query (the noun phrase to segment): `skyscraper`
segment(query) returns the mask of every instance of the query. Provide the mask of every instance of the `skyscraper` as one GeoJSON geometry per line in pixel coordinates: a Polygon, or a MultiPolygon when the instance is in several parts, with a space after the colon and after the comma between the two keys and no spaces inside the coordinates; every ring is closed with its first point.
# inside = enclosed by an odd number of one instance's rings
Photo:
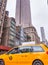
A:
{"type": "Polygon", "coordinates": [[[1,43],[1,38],[2,34],[3,26],[5,14],[5,12],[7,0],[0,0],[0,41],[1,43]]]}
{"type": "Polygon", "coordinates": [[[16,12],[15,16],[17,16],[15,18],[17,22],[16,21],[16,26],[22,25],[24,28],[32,26],[31,20],[31,16],[30,5],[30,0],[17,0],[16,7],[16,12]]]}
{"type": "Polygon", "coordinates": [[[41,29],[41,32],[42,42],[46,43],[45,32],[43,27],[39,28],[41,29]]]}

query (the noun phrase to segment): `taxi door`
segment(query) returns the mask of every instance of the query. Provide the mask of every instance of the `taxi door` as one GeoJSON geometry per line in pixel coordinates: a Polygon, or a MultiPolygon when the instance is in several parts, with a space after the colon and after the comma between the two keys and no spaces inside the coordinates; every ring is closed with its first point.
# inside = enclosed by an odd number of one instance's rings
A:
{"type": "Polygon", "coordinates": [[[30,57],[30,53],[21,53],[20,57],[20,61],[18,61],[22,64],[20,65],[31,65],[30,57]]]}
{"type": "Polygon", "coordinates": [[[6,53],[4,57],[5,57],[5,65],[20,65],[19,62],[21,58],[21,56],[19,52],[14,50],[17,48],[15,48],[13,49],[7,53],[6,53]]]}
{"type": "Polygon", "coordinates": [[[30,59],[31,61],[30,52],[31,47],[26,46],[28,47],[24,46],[24,47],[20,47],[20,52],[21,50],[20,56],[20,60],[17,61],[20,63],[22,64],[20,65],[31,65],[31,63],[30,59]]]}

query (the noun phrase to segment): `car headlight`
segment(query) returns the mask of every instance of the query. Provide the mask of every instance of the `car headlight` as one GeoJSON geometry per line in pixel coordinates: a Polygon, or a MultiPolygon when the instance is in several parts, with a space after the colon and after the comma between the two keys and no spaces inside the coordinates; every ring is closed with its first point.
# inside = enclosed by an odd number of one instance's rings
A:
{"type": "Polygon", "coordinates": [[[5,65],[3,60],[0,60],[0,65],[5,65]]]}

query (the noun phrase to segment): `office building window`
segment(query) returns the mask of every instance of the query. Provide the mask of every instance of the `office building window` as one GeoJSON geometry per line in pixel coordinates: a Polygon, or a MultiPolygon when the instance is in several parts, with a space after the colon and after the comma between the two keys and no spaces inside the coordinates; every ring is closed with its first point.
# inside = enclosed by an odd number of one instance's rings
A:
{"type": "Polygon", "coordinates": [[[1,25],[1,20],[0,23],[1,25]]]}
{"type": "Polygon", "coordinates": [[[15,30],[11,27],[10,26],[10,30],[15,32],[15,30]]]}
{"type": "Polygon", "coordinates": [[[11,25],[11,29],[12,27],[15,31],[16,29],[16,27],[11,25]]]}
{"type": "Polygon", "coordinates": [[[17,35],[12,32],[10,32],[10,35],[15,36],[17,35]]]}
{"type": "Polygon", "coordinates": [[[1,3],[3,1],[1,0],[0,0],[1,3]]]}
{"type": "Polygon", "coordinates": [[[14,38],[11,34],[9,38],[10,39],[14,40],[14,38]]]}

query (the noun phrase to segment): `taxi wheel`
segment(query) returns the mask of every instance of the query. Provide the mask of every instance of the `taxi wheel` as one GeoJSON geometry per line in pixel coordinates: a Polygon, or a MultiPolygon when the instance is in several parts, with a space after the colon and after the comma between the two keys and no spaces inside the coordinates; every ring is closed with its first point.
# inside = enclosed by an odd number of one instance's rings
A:
{"type": "Polygon", "coordinates": [[[0,65],[5,65],[3,60],[0,60],[0,65]]]}
{"type": "Polygon", "coordinates": [[[32,65],[44,65],[42,61],[38,60],[35,60],[32,65]]]}

